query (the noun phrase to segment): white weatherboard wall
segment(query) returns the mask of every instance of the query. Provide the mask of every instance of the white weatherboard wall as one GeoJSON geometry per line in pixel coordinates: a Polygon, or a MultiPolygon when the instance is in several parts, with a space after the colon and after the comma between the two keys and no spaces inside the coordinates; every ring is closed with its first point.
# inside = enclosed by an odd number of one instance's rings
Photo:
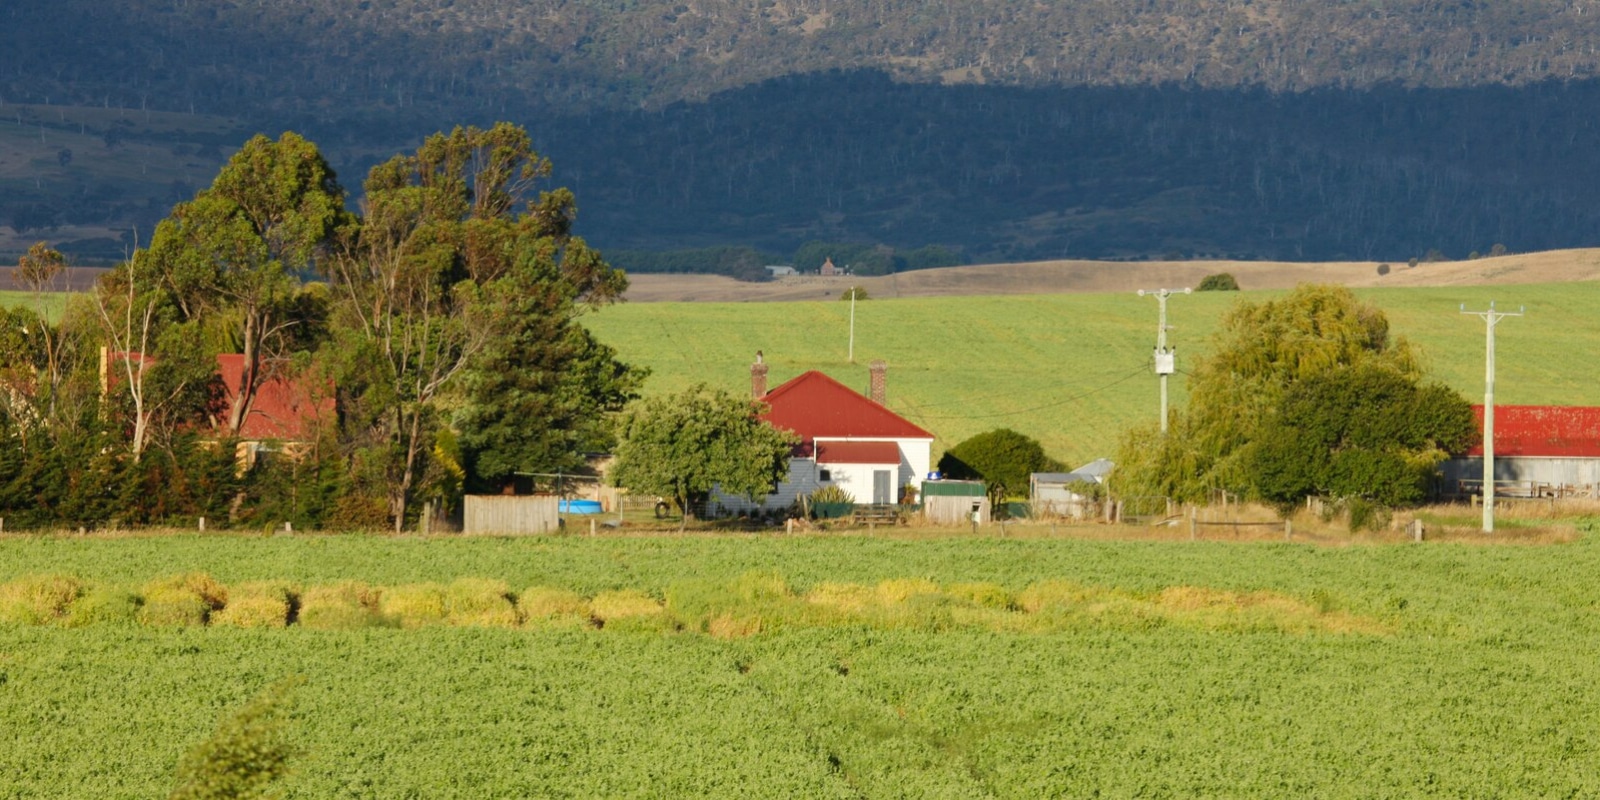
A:
{"type": "Polygon", "coordinates": [[[885,438],[819,438],[817,442],[895,442],[901,458],[898,465],[823,465],[835,480],[821,482],[819,467],[813,458],[791,458],[788,478],[780,483],[774,493],[753,502],[742,496],[729,496],[718,490],[713,491],[711,499],[712,510],[719,506],[731,513],[785,509],[791,506],[801,494],[808,494],[826,485],[838,484],[841,475],[847,476],[851,484],[845,487],[860,503],[870,503],[872,499],[872,470],[890,468],[896,470],[891,502],[898,502],[901,487],[912,485],[920,491],[923,479],[931,468],[931,440],[918,438],[889,439],[885,438]]]}

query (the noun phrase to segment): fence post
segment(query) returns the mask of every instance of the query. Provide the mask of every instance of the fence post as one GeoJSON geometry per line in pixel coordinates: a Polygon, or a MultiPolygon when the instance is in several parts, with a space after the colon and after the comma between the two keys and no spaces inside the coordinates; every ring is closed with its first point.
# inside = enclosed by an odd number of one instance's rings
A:
{"type": "Polygon", "coordinates": [[[1191,541],[1197,540],[1197,522],[1198,508],[1191,508],[1191,511],[1189,521],[1189,530],[1191,541]]]}
{"type": "Polygon", "coordinates": [[[1292,534],[1292,520],[1288,519],[1285,519],[1285,531],[1284,535],[1286,540],[1290,539],[1292,534]]]}
{"type": "Polygon", "coordinates": [[[201,516],[198,520],[198,528],[199,532],[205,532],[206,528],[206,524],[205,517],[201,516]]]}

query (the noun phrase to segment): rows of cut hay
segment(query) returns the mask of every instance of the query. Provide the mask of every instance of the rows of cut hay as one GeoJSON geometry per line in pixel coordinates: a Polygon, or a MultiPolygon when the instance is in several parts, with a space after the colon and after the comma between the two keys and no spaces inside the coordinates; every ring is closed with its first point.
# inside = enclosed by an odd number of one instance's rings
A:
{"type": "Polygon", "coordinates": [[[281,581],[248,582],[230,590],[204,574],[197,573],[150,581],[140,594],[120,594],[64,576],[29,576],[0,585],[0,624],[69,626],[101,622],[133,622],[156,627],[205,625],[268,628],[297,624],[308,629],[343,630],[376,627],[416,628],[433,625],[515,628],[590,627],[612,631],[697,632],[720,638],[739,638],[771,630],[847,626],[923,630],[972,629],[1015,632],[1046,632],[1084,628],[1142,629],[1171,625],[1196,629],[1377,634],[1392,633],[1392,624],[1346,612],[1325,592],[1305,599],[1274,591],[1237,592],[1198,586],[1172,586],[1149,592],[1084,586],[1064,581],[1040,581],[1014,594],[994,583],[955,583],[945,586],[923,578],[887,579],[874,584],[822,582],[802,594],[773,573],[749,573],[730,582],[684,581],[668,586],[663,598],[632,588],[602,591],[588,598],[570,590],[536,585],[513,595],[503,581],[465,577],[448,584],[431,583],[381,587],[354,582],[309,587],[302,592],[281,581]]]}

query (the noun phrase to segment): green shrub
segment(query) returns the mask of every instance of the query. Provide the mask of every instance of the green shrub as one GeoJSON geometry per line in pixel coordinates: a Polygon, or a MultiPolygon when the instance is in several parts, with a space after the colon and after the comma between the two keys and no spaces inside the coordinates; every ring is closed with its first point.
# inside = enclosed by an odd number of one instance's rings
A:
{"type": "Polygon", "coordinates": [[[855,497],[843,488],[836,485],[826,485],[810,493],[809,498],[811,504],[855,504],[855,497]]]}
{"type": "Polygon", "coordinates": [[[1240,287],[1235,277],[1229,273],[1216,273],[1205,277],[1196,288],[1196,291],[1239,291],[1240,287]]]}
{"type": "Polygon", "coordinates": [[[212,735],[185,754],[178,766],[176,787],[169,797],[173,800],[236,800],[242,798],[264,798],[274,796],[271,785],[288,773],[288,761],[299,752],[287,735],[287,713],[291,691],[300,681],[288,680],[270,687],[238,712],[222,720],[212,735]]]}
{"type": "Polygon", "coordinates": [[[1063,471],[1065,465],[1046,454],[1037,440],[1008,428],[999,428],[970,437],[949,450],[940,459],[937,469],[948,477],[959,479],[976,479],[985,481],[1003,501],[1006,496],[1027,491],[1030,473],[1063,471]]]}

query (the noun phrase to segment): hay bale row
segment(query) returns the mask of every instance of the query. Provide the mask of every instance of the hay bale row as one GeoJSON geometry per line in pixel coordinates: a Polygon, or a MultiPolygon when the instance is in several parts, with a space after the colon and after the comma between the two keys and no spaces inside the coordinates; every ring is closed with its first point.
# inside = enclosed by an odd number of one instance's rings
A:
{"type": "Polygon", "coordinates": [[[653,632],[689,630],[721,638],[739,638],[782,628],[851,625],[935,631],[957,628],[1044,632],[1100,627],[1147,629],[1172,624],[1218,631],[1388,633],[1389,625],[1339,609],[1331,599],[1308,602],[1275,592],[1236,592],[1196,586],[1176,586],[1145,593],[1052,580],[1035,583],[1014,593],[994,583],[956,583],[944,586],[925,579],[891,579],[874,584],[820,583],[801,595],[775,574],[751,573],[729,582],[687,581],[666,588],[664,600],[635,589],[608,589],[588,598],[570,590],[536,585],[513,594],[506,582],[482,578],[382,587],[355,581],[309,587],[302,592],[283,581],[248,582],[229,589],[202,572],[150,581],[137,593],[68,576],[28,576],[0,585],[0,625],[55,625],[126,624],[274,628],[293,625],[318,630],[460,626],[512,628],[584,627],[653,632]]]}

